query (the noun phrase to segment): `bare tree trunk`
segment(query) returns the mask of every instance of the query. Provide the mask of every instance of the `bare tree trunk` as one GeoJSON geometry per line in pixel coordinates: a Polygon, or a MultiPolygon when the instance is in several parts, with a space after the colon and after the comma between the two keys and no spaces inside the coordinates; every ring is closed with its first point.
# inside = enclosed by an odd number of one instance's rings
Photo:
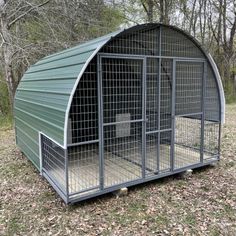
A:
{"type": "MultiPolygon", "coordinates": [[[[9,2],[8,0],[0,0],[0,33],[2,40],[1,46],[2,50],[3,66],[5,74],[5,79],[7,84],[9,96],[9,99],[11,108],[13,108],[14,97],[16,89],[16,84],[13,72],[12,65],[13,55],[14,57],[13,47],[14,47],[11,42],[11,30],[13,26],[14,26],[27,15],[31,12],[43,6],[49,2],[51,0],[46,0],[42,3],[38,5],[32,5],[25,7],[26,10],[22,13],[13,17],[13,20],[8,16],[6,11],[6,7],[9,2]]],[[[14,12],[17,13],[17,9],[15,9],[14,12]]]]}
{"type": "Polygon", "coordinates": [[[200,0],[202,1],[199,1],[199,22],[200,28],[201,44],[203,45],[205,44],[206,30],[206,2],[208,1],[204,0],[200,0]]]}
{"type": "Polygon", "coordinates": [[[160,22],[163,23],[164,23],[164,0],[160,0],[160,22]]]}
{"type": "Polygon", "coordinates": [[[153,0],[148,0],[148,22],[153,22],[153,11],[154,5],[153,0]]]}
{"type": "Polygon", "coordinates": [[[189,25],[189,30],[188,30],[190,34],[191,34],[193,27],[195,13],[196,1],[197,0],[194,0],[191,14],[189,25]]]}
{"type": "MultiPolygon", "coordinates": [[[[222,29],[221,31],[222,27],[222,11],[220,10],[219,13],[218,27],[217,42],[217,52],[219,56],[220,54],[220,49],[221,35],[222,29]]],[[[220,0],[219,3],[219,9],[221,9],[222,9],[222,0],[220,0]]]]}
{"type": "Polygon", "coordinates": [[[169,17],[170,13],[170,9],[171,9],[173,3],[172,0],[164,0],[164,22],[165,24],[169,24],[170,22],[169,17]]]}
{"type": "Polygon", "coordinates": [[[15,85],[13,77],[12,69],[11,68],[11,64],[5,62],[5,66],[4,64],[5,69],[5,73],[6,79],[8,90],[9,96],[9,100],[11,108],[13,108],[14,96],[15,92],[16,88],[15,90],[15,85]]]}
{"type": "Polygon", "coordinates": [[[5,11],[2,11],[1,14],[1,27],[2,45],[2,55],[4,66],[3,64],[5,75],[5,79],[7,83],[8,90],[9,96],[9,100],[11,108],[13,108],[14,95],[15,91],[15,85],[12,71],[11,60],[11,52],[9,44],[6,42],[9,42],[9,30],[5,11]]]}
{"type": "Polygon", "coordinates": [[[154,17],[153,16],[154,3],[153,0],[149,0],[145,1],[146,0],[141,0],[141,2],[145,12],[146,12],[147,16],[148,23],[149,21],[150,23],[153,22],[154,17]]]}

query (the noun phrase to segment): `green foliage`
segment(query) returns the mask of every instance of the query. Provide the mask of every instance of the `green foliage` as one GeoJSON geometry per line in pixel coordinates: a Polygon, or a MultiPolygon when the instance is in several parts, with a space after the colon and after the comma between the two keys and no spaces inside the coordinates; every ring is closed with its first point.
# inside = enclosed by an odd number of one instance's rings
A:
{"type": "Polygon", "coordinates": [[[227,104],[236,103],[236,89],[233,81],[231,80],[229,80],[224,86],[225,95],[226,101],[227,104]]]}
{"type": "Polygon", "coordinates": [[[10,129],[12,126],[12,117],[11,110],[8,93],[7,85],[5,81],[4,82],[3,77],[0,73],[0,130],[3,129],[10,129]]]}
{"type": "Polygon", "coordinates": [[[7,115],[0,114],[0,130],[5,130],[12,129],[13,123],[13,118],[11,114],[5,114],[7,115]]]}
{"type": "Polygon", "coordinates": [[[0,75],[0,115],[4,116],[10,113],[10,106],[8,92],[7,85],[5,81],[3,81],[3,79],[0,75]]]}
{"type": "Polygon", "coordinates": [[[85,41],[88,39],[92,39],[106,34],[118,29],[120,25],[123,21],[124,19],[121,12],[117,9],[113,8],[109,6],[103,6],[96,17],[98,19],[91,19],[88,21],[79,20],[78,23],[75,28],[75,32],[78,36],[78,40],[82,34],[85,39],[85,41]]]}
{"type": "MultiPolygon", "coordinates": [[[[124,20],[123,16],[119,9],[114,7],[114,4],[99,0],[87,0],[83,1],[71,0],[66,0],[64,1],[59,1],[55,8],[55,3],[52,1],[42,7],[37,8],[36,6],[34,11],[31,11],[10,27],[8,34],[12,37],[8,39],[7,44],[9,45],[8,52],[12,58],[11,66],[13,74],[12,76],[16,85],[18,83],[28,67],[38,61],[39,59],[58,51],[77,45],[92,38],[98,37],[113,31],[117,30],[124,20]],[[15,53],[11,55],[12,51],[15,53]]],[[[4,55],[2,56],[3,60],[0,66],[0,114],[5,117],[11,110],[9,103],[9,97],[5,80],[1,78],[1,71],[4,75],[4,55]]],[[[6,16],[14,14],[11,18],[17,18],[29,9],[24,6],[41,4],[42,0],[32,0],[30,4],[25,0],[12,0],[11,4],[7,5],[6,16]],[[21,9],[22,11],[16,11],[17,8],[21,9]]]]}

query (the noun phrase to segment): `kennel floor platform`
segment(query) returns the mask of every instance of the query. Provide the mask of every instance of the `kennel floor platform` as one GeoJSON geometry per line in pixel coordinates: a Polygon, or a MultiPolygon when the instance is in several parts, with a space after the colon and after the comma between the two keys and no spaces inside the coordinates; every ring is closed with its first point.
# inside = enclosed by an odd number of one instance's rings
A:
{"type": "MultiPolygon", "coordinates": [[[[69,160],[68,179],[69,190],[70,194],[79,193],[82,195],[95,192],[99,189],[99,159],[98,150],[94,150],[91,154],[89,160],[91,161],[85,163],[81,157],[76,160],[70,161],[69,160]]],[[[143,178],[142,177],[142,166],[141,153],[132,154],[131,158],[135,156],[134,160],[131,160],[129,154],[129,159],[118,156],[108,151],[104,151],[104,188],[143,178]]],[[[174,168],[177,169],[200,163],[200,152],[192,149],[176,145],[175,148],[175,153],[174,168]]],[[[157,157],[155,148],[151,147],[147,153],[146,158],[146,166],[145,175],[148,176],[158,175],[157,168],[157,157]]],[[[170,146],[161,144],[160,147],[159,173],[170,172],[170,155],[164,155],[170,152],[170,146]]],[[[64,177],[64,173],[62,169],[52,169],[47,172],[51,175],[56,177],[60,176],[64,177]]],[[[65,189],[65,184],[61,183],[61,187],[65,189]]],[[[210,154],[209,156],[204,155],[204,158],[210,158],[210,154]]]]}
{"type": "MultiPolygon", "coordinates": [[[[142,177],[141,154],[139,153],[136,154],[135,160],[127,159],[118,156],[110,152],[106,151],[104,154],[104,188],[134,180],[136,180],[142,177]]],[[[99,168],[98,151],[93,151],[94,158],[91,158],[92,161],[84,165],[79,160],[71,162],[69,166],[69,190],[71,193],[78,192],[97,186],[99,186],[99,168]]],[[[175,169],[181,168],[187,166],[199,163],[200,161],[200,153],[191,149],[179,146],[175,146],[175,158],[174,165],[175,169]]],[[[146,167],[145,174],[148,176],[152,175],[157,174],[157,156],[155,151],[152,152],[148,152],[146,160],[146,167]]],[[[159,172],[166,172],[170,171],[170,156],[164,155],[160,157],[160,162],[159,172]]],[[[160,145],[160,153],[169,153],[170,147],[166,145],[160,145]]],[[[134,156],[133,152],[131,156],[134,156]]]]}

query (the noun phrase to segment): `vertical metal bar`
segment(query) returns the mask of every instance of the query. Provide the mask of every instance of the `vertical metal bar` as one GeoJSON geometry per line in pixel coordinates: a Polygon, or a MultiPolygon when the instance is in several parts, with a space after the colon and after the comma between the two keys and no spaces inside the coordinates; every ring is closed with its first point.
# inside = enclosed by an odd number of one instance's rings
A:
{"type": "MultiPolygon", "coordinates": [[[[157,149],[157,171],[159,174],[160,168],[160,140],[161,136],[160,131],[160,125],[161,113],[160,115],[161,109],[160,110],[161,102],[161,70],[161,65],[162,61],[161,57],[160,57],[158,61],[158,126],[157,128],[159,132],[158,132],[157,149]]],[[[159,28],[159,56],[161,56],[161,26],[159,28]]]]}
{"type": "Polygon", "coordinates": [[[219,129],[218,136],[219,134],[218,139],[218,160],[220,160],[220,153],[221,149],[220,145],[221,141],[221,137],[222,125],[223,124],[219,123],[219,129]]]}
{"type": "Polygon", "coordinates": [[[174,169],[174,165],[175,147],[175,101],[176,103],[175,99],[176,81],[176,60],[173,59],[172,72],[172,96],[171,109],[172,125],[171,142],[171,148],[170,159],[170,163],[171,171],[175,170],[174,169]]]}
{"type": "Polygon", "coordinates": [[[98,98],[98,117],[99,125],[98,123],[99,129],[99,180],[100,190],[103,190],[104,188],[104,149],[103,130],[103,107],[102,88],[102,60],[100,56],[97,56],[97,80],[98,98]]]}
{"type": "Polygon", "coordinates": [[[204,131],[205,115],[205,89],[206,83],[207,69],[206,62],[203,62],[203,68],[202,85],[202,95],[201,108],[202,112],[201,121],[201,140],[200,144],[201,142],[200,153],[200,162],[203,163],[204,157],[204,131]]]}
{"type": "Polygon", "coordinates": [[[69,172],[68,167],[69,169],[68,160],[68,149],[66,149],[68,148],[64,149],[65,163],[65,176],[66,192],[66,200],[68,204],[69,201],[69,194],[70,196],[69,189],[69,172]]]}
{"type": "Polygon", "coordinates": [[[39,150],[40,164],[40,175],[43,175],[43,149],[42,142],[43,144],[42,140],[42,136],[40,132],[39,133],[39,150]]]}
{"type": "Polygon", "coordinates": [[[146,57],[142,60],[143,64],[142,82],[142,117],[143,121],[142,122],[142,178],[145,178],[146,162],[146,68],[147,62],[146,64],[147,59],[146,57]]]}

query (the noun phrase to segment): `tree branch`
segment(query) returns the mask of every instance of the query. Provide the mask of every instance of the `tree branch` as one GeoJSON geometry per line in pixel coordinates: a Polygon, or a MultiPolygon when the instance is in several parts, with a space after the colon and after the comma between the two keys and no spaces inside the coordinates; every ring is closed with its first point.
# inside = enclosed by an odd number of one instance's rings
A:
{"type": "Polygon", "coordinates": [[[235,37],[236,29],[236,9],[235,11],[235,17],[233,25],[231,29],[230,35],[229,44],[230,49],[233,49],[234,37],[235,37]]]}
{"type": "Polygon", "coordinates": [[[2,41],[0,47],[1,49],[2,47],[5,42],[5,40],[1,32],[0,33],[0,37],[1,35],[2,41]]]}
{"type": "Polygon", "coordinates": [[[22,14],[20,15],[8,24],[8,28],[9,28],[18,21],[25,16],[35,9],[43,6],[47,4],[47,2],[48,4],[50,0],[48,0],[43,3],[36,6],[31,7],[31,8],[22,14]]]}
{"type": "Polygon", "coordinates": [[[144,2],[141,0],[141,3],[146,13],[148,13],[148,11],[147,7],[146,7],[144,2]]]}
{"type": "Polygon", "coordinates": [[[26,10],[24,9],[31,7],[29,5],[25,6],[27,5],[20,7],[20,2],[17,7],[13,10],[13,13],[9,16],[7,17],[8,19],[9,20],[15,17],[17,13],[23,11],[21,10],[26,10]]]}

